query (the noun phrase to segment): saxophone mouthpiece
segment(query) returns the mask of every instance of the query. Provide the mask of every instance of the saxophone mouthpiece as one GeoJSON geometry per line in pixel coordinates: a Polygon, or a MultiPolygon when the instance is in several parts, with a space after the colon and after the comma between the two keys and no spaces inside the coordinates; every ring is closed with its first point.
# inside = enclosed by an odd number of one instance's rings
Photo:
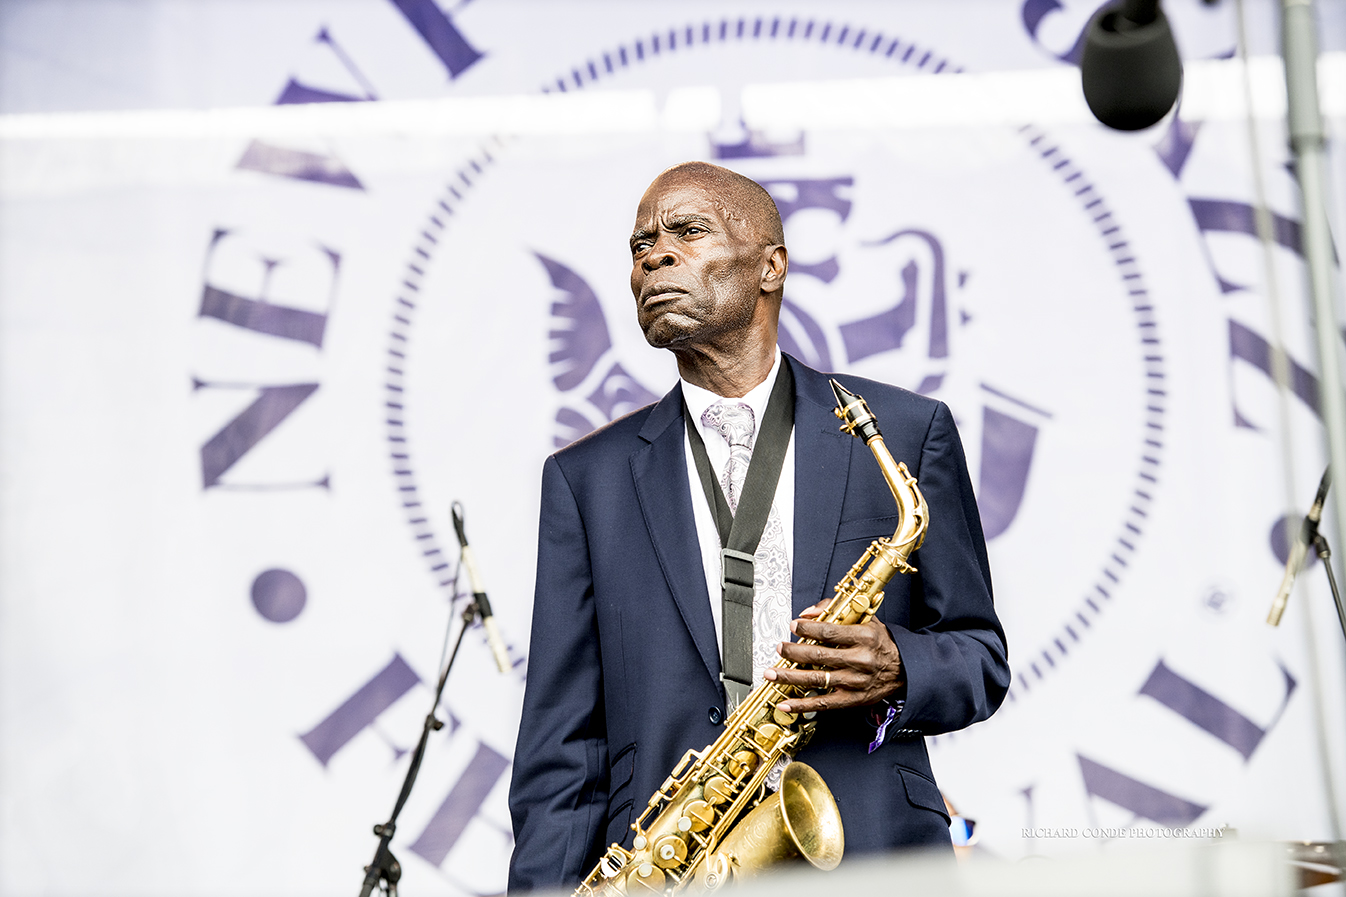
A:
{"type": "Polygon", "coordinates": [[[842,422],[842,430],[861,439],[867,444],[875,438],[882,437],[876,418],[863,398],[849,391],[835,379],[831,379],[830,384],[836,398],[838,407],[833,412],[842,422]]]}

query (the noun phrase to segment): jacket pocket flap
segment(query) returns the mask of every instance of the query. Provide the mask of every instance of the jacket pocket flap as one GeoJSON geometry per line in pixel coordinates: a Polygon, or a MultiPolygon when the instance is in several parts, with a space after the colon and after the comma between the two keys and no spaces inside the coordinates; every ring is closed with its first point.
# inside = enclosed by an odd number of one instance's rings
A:
{"type": "Polygon", "coordinates": [[[935,782],[916,771],[899,766],[895,768],[903,782],[909,803],[914,806],[923,808],[936,812],[945,819],[946,823],[951,821],[941,793],[935,782]]]}
{"type": "Polygon", "coordinates": [[[845,520],[840,523],[836,539],[837,543],[853,541],[871,541],[877,538],[891,536],[900,519],[900,515],[894,514],[889,516],[845,520]]]}

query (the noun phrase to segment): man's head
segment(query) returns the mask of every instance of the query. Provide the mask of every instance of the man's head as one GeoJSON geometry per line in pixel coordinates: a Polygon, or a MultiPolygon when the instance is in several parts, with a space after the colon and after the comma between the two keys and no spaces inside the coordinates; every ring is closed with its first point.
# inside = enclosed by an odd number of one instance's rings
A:
{"type": "Polygon", "coordinates": [[[774,348],[783,286],[788,267],[780,216],[769,194],[753,181],[728,169],[702,162],[687,162],[660,173],[641,199],[631,239],[632,261],[631,286],[637,305],[639,323],[651,346],[689,352],[733,353],[774,348]]]}

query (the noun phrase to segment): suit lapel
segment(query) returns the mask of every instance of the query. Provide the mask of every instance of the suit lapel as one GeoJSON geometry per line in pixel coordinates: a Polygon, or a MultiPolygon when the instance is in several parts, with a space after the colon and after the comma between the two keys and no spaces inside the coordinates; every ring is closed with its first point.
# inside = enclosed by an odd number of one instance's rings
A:
{"type": "Polygon", "coordinates": [[[720,659],[694,520],[683,441],[682,402],[681,387],[679,383],[656,405],[639,434],[648,444],[636,450],[631,457],[631,469],[642,514],[664,577],[708,671],[718,684],[720,659]]]}
{"type": "Polygon", "coordinates": [[[822,598],[831,596],[831,583],[826,580],[834,551],[851,459],[851,438],[839,431],[839,423],[832,411],[835,401],[827,376],[811,369],[787,355],[795,377],[795,537],[792,582],[793,610],[796,615],[822,598]]]}

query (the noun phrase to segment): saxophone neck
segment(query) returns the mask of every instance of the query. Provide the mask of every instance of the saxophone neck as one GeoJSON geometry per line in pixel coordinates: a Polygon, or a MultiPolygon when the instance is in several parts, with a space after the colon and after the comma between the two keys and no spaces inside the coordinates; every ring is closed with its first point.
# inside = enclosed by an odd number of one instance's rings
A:
{"type": "Polygon", "coordinates": [[[830,382],[838,404],[834,412],[842,422],[841,429],[865,442],[878,462],[882,474],[893,495],[899,510],[899,524],[890,542],[898,550],[903,567],[909,554],[918,548],[923,540],[929,517],[928,507],[915,479],[904,464],[895,460],[886,446],[875,416],[863,398],[849,391],[834,378],[830,382]]]}

